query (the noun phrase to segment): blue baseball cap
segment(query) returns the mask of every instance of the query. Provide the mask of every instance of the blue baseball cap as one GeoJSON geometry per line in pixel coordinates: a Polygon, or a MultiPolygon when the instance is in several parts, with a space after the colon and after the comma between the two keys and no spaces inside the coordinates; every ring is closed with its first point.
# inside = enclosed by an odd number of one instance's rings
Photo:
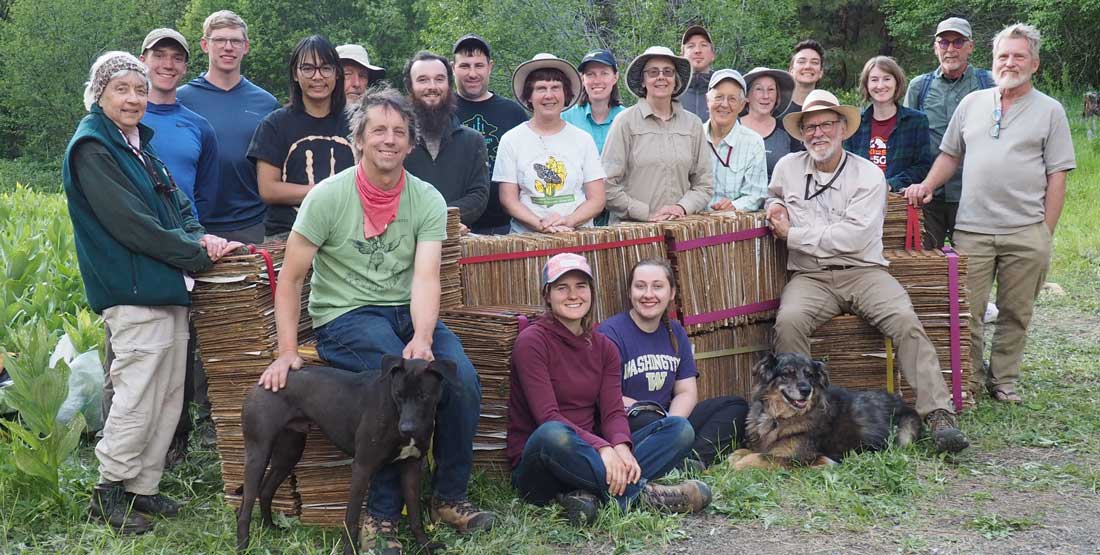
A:
{"type": "Polygon", "coordinates": [[[577,67],[578,71],[583,73],[585,65],[591,62],[597,62],[610,67],[617,73],[618,71],[616,62],[614,56],[609,50],[603,49],[597,49],[588,52],[581,61],[577,67]]]}

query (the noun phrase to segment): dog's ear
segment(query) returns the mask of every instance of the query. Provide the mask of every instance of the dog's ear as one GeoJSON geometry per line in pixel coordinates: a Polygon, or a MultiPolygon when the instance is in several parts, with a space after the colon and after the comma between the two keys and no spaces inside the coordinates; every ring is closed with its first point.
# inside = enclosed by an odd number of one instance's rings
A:
{"type": "Polygon", "coordinates": [[[444,381],[453,384],[458,384],[458,375],[457,364],[451,360],[436,359],[428,365],[428,369],[436,373],[444,379],[444,381]]]}
{"type": "Polygon", "coordinates": [[[386,354],[388,355],[383,355],[381,366],[381,370],[384,375],[390,374],[399,369],[404,369],[404,361],[403,357],[386,354]]]}
{"type": "Polygon", "coordinates": [[[770,381],[772,373],[777,363],[777,357],[770,351],[766,353],[752,369],[752,375],[757,383],[764,383],[770,381]]]}
{"type": "Polygon", "coordinates": [[[819,386],[823,388],[828,388],[830,382],[828,369],[825,363],[817,360],[812,360],[812,366],[819,386]]]}

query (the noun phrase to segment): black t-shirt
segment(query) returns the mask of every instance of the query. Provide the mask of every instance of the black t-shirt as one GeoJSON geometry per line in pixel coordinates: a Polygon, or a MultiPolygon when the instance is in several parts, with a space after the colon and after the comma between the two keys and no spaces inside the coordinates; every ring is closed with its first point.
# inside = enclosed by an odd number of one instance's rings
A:
{"type": "MultiPolygon", "coordinates": [[[[790,136],[790,152],[800,152],[806,150],[801,138],[802,137],[790,136]]],[[[803,106],[792,101],[788,107],[779,117],[779,124],[782,125],[782,121],[785,116],[791,113],[801,112],[803,106]]]]}
{"type": "MultiPolygon", "coordinates": [[[[316,118],[304,112],[285,107],[272,112],[266,116],[256,129],[248,149],[247,156],[254,164],[260,159],[281,169],[281,180],[290,183],[313,185],[336,173],[354,165],[354,154],[348,138],[350,131],[344,111],[335,112],[324,118],[316,118]]],[[[271,235],[290,231],[297,215],[297,207],[285,205],[271,205],[268,210],[266,222],[266,234],[271,235]]]]}
{"type": "MultiPolygon", "coordinates": [[[[489,168],[489,175],[492,175],[500,139],[507,131],[528,120],[527,112],[515,101],[494,94],[484,101],[473,102],[458,96],[456,116],[463,124],[481,133],[485,140],[488,152],[489,168]]],[[[511,219],[500,204],[498,183],[494,182],[490,184],[489,200],[485,210],[473,227],[476,228],[501,226],[509,223],[511,219]]]]}

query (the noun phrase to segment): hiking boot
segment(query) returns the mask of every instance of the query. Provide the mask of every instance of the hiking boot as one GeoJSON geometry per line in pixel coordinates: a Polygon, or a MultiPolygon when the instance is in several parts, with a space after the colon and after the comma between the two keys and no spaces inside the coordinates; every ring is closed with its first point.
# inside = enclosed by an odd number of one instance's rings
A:
{"type": "Polygon", "coordinates": [[[925,423],[928,429],[936,451],[942,453],[957,453],[967,448],[969,443],[965,435],[957,426],[955,415],[944,409],[937,409],[925,416],[925,423]]]}
{"type": "Polygon", "coordinates": [[[159,493],[152,495],[143,495],[133,494],[132,510],[148,515],[158,515],[168,517],[174,517],[178,515],[181,504],[159,493]]]}
{"type": "Polygon", "coordinates": [[[118,533],[125,534],[142,534],[149,531],[153,528],[153,523],[130,507],[133,496],[125,491],[122,482],[109,482],[96,485],[92,493],[89,506],[89,513],[91,517],[103,522],[118,533]]]}
{"type": "Polygon", "coordinates": [[[369,513],[363,517],[360,533],[360,547],[363,554],[384,555],[402,555],[403,551],[401,542],[397,539],[398,527],[397,520],[377,518],[369,513]]]}
{"type": "Polygon", "coordinates": [[[595,522],[598,511],[598,501],[595,495],[582,490],[576,490],[571,492],[559,494],[555,497],[556,502],[563,508],[566,518],[570,523],[576,526],[581,526],[595,522]]]}
{"type": "Polygon", "coordinates": [[[478,530],[486,530],[492,527],[495,521],[495,516],[492,512],[480,510],[467,500],[452,502],[445,502],[432,498],[430,514],[433,521],[441,521],[455,528],[458,532],[463,534],[478,530]]]}
{"type": "Polygon", "coordinates": [[[699,512],[710,504],[712,496],[711,490],[704,482],[697,480],[687,480],[677,485],[662,485],[650,483],[646,485],[641,497],[643,503],[662,511],[682,513],[692,513],[699,512]]]}

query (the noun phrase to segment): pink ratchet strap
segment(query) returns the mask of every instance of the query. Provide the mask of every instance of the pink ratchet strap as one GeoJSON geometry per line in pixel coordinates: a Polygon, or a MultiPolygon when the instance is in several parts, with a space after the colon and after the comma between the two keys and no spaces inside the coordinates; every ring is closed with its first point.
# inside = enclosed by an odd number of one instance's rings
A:
{"type": "Polygon", "coordinates": [[[248,247],[249,252],[253,254],[259,254],[264,260],[268,276],[273,297],[275,296],[277,281],[277,276],[274,269],[273,260],[269,252],[264,249],[257,249],[254,244],[249,244],[248,247]]]}
{"type": "Polygon", "coordinates": [[[959,283],[958,268],[958,253],[948,246],[944,246],[943,251],[948,260],[949,280],[950,324],[950,347],[952,386],[952,392],[955,410],[960,412],[963,408],[961,374],[961,348],[959,283]]]}

